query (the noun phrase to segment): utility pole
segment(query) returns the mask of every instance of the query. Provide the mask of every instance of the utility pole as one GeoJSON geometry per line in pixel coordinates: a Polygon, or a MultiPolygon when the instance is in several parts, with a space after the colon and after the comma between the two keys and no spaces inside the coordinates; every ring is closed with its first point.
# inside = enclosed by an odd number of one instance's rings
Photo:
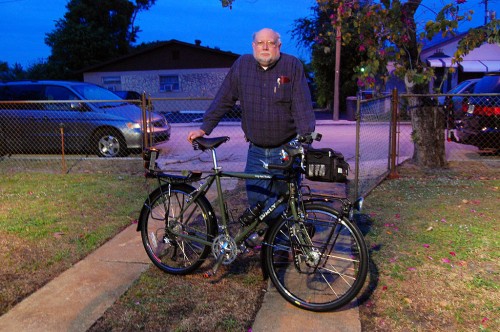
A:
{"type": "Polygon", "coordinates": [[[489,15],[488,8],[488,0],[484,0],[480,3],[484,3],[485,7],[485,11],[484,24],[485,26],[488,22],[489,15]]]}
{"type": "MultiPolygon", "coordinates": [[[[333,115],[333,120],[339,120],[339,99],[340,73],[340,69],[341,47],[341,22],[337,22],[336,35],[335,58],[334,88],[334,92],[333,115]]],[[[340,5],[337,9],[337,20],[340,20],[341,14],[340,9],[340,5]]]]}

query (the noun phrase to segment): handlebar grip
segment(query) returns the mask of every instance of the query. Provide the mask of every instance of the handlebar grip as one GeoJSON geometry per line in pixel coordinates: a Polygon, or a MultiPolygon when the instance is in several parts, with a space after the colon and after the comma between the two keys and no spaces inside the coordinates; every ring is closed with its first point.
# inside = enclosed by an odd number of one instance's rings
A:
{"type": "Polygon", "coordinates": [[[292,167],[294,160],[294,158],[290,158],[286,163],[280,165],[276,164],[269,164],[267,165],[267,169],[271,169],[286,170],[290,169],[292,167]]]}

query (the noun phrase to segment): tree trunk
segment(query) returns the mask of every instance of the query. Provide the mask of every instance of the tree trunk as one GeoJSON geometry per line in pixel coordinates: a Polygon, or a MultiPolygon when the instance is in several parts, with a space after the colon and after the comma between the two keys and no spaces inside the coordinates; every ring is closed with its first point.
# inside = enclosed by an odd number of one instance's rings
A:
{"type": "MultiPolygon", "coordinates": [[[[420,166],[428,168],[442,168],[447,166],[444,141],[445,139],[444,131],[445,125],[444,113],[436,106],[425,105],[422,101],[423,100],[416,95],[408,98],[412,127],[412,138],[414,145],[413,162],[420,166]]],[[[408,93],[414,92],[415,85],[405,77],[405,83],[408,93]]]]}
{"type": "Polygon", "coordinates": [[[445,155],[445,146],[444,141],[445,139],[443,130],[444,126],[444,116],[442,111],[436,106],[421,106],[417,105],[412,109],[411,118],[413,131],[412,136],[414,144],[414,148],[413,161],[418,165],[429,168],[442,168],[447,166],[445,155]]]}

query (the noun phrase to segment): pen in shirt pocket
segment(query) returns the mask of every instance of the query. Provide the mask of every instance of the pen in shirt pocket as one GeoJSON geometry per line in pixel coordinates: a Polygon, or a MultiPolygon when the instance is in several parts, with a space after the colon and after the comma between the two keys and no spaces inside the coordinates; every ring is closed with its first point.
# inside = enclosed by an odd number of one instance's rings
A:
{"type": "MultiPolygon", "coordinates": [[[[279,89],[281,85],[282,84],[286,84],[290,82],[290,78],[286,76],[282,75],[277,78],[277,88],[279,89]]],[[[274,93],[276,93],[276,85],[274,88],[274,93]]]]}

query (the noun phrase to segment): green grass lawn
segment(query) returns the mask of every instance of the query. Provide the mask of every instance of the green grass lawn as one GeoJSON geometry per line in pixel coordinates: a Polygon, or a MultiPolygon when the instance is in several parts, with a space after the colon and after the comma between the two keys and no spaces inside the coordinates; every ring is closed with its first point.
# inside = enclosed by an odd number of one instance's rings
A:
{"type": "Polygon", "coordinates": [[[10,175],[4,174],[0,176],[0,314],[4,313],[12,306],[87,255],[134,221],[137,217],[142,204],[146,196],[146,184],[143,176],[89,174],[60,174],[21,173],[10,175]]]}
{"type": "MultiPolygon", "coordinates": [[[[366,198],[365,209],[359,219],[371,252],[370,276],[360,296],[359,307],[363,331],[500,331],[500,266],[498,206],[500,202],[498,169],[478,163],[460,163],[439,171],[422,170],[409,164],[399,168],[400,178],[385,181],[366,198]]],[[[0,313],[7,311],[10,307],[85,256],[136,219],[149,187],[142,176],[79,174],[59,175],[35,174],[0,175],[0,313]]],[[[259,308],[266,284],[261,278],[259,257],[250,257],[223,267],[216,279],[203,279],[203,270],[188,276],[170,276],[152,267],[110,308],[90,331],[152,330],[167,329],[173,331],[243,331],[249,328],[259,308]]],[[[243,188],[239,187],[226,196],[236,206],[242,199],[243,188]]]]}
{"type": "Polygon", "coordinates": [[[372,267],[372,279],[361,307],[363,331],[500,331],[500,255],[499,208],[500,204],[498,170],[476,164],[453,165],[449,170],[435,171],[423,171],[409,165],[400,168],[400,179],[385,181],[368,196],[365,212],[368,216],[365,226],[368,230],[367,239],[371,249],[372,267]]]}

